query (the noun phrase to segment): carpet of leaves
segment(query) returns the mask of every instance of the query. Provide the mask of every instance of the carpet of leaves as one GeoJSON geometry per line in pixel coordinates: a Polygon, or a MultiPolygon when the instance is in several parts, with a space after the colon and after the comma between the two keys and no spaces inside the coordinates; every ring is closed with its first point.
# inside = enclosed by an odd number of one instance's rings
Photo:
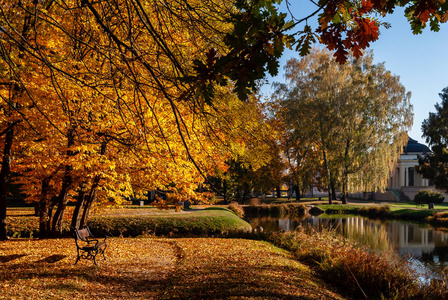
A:
{"type": "Polygon", "coordinates": [[[315,277],[310,269],[293,259],[289,252],[280,249],[266,242],[238,239],[196,238],[170,239],[164,238],[110,238],[106,252],[107,261],[98,257],[98,267],[91,261],[82,260],[75,266],[76,248],[73,239],[50,239],[46,240],[26,239],[14,239],[0,243],[0,299],[240,299],[343,299],[325,284],[315,277]]]}
{"type": "Polygon", "coordinates": [[[176,243],[181,248],[181,259],[176,271],[173,275],[163,294],[158,296],[162,299],[342,299],[341,295],[333,293],[326,284],[317,279],[309,268],[293,259],[289,252],[280,249],[266,242],[241,239],[198,238],[194,239],[177,239],[176,243]]]}
{"type": "Polygon", "coordinates": [[[50,239],[46,240],[24,239],[15,239],[0,243],[0,299],[144,299],[156,298],[156,291],[161,288],[166,279],[174,270],[176,261],[176,249],[171,242],[167,241],[151,239],[129,239],[115,238],[109,240],[106,252],[106,261],[101,257],[97,259],[99,266],[95,266],[92,261],[82,260],[75,266],[76,256],[76,247],[73,239],[50,239]]]}

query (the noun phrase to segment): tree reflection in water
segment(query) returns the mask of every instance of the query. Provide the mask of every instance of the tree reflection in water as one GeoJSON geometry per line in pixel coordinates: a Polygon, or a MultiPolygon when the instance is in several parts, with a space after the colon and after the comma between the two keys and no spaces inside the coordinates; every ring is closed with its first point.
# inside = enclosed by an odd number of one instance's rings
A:
{"type": "Polygon", "coordinates": [[[448,267],[448,233],[436,230],[428,225],[397,221],[383,220],[373,220],[363,217],[357,216],[339,217],[332,217],[328,216],[318,217],[310,216],[299,219],[293,218],[256,217],[252,218],[251,223],[252,227],[262,226],[266,232],[280,231],[281,230],[288,231],[293,230],[299,226],[312,227],[317,230],[328,229],[332,229],[343,236],[352,239],[362,246],[367,246],[374,250],[385,251],[392,250],[407,258],[418,272],[425,276],[434,278],[445,272],[448,267]]]}

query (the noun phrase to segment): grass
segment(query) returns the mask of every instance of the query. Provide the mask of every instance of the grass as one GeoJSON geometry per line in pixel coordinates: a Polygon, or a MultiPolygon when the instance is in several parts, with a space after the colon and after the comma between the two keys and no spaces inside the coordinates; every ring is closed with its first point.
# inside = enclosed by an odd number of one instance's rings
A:
{"type": "Polygon", "coordinates": [[[400,219],[421,222],[428,222],[429,218],[434,215],[437,211],[433,210],[414,208],[416,207],[409,204],[374,204],[366,205],[349,204],[345,205],[318,205],[328,214],[351,214],[362,215],[374,218],[381,218],[400,219]]]}
{"type": "MultiPolygon", "coordinates": [[[[154,208],[138,209],[106,209],[93,213],[89,220],[89,226],[96,235],[121,236],[158,235],[166,235],[173,236],[180,235],[184,236],[193,235],[205,235],[224,234],[239,231],[251,231],[251,226],[232,212],[225,208],[212,207],[203,209],[192,209],[177,213],[173,210],[163,211],[154,208]]],[[[38,228],[38,218],[33,216],[33,209],[8,209],[7,216],[8,235],[14,237],[28,237],[37,236],[38,228]]],[[[65,220],[64,227],[65,235],[69,235],[69,220],[65,220]]]]}
{"type": "MultiPolygon", "coordinates": [[[[160,228],[170,228],[171,235],[194,234],[193,228],[215,228],[207,233],[216,232],[224,221],[226,231],[235,220],[243,221],[237,228],[247,228],[247,224],[226,208],[214,207],[202,210],[194,210],[178,213],[148,209],[124,209],[104,210],[95,214],[92,219],[102,223],[96,225],[97,233],[118,231],[120,237],[109,238],[109,245],[106,251],[107,260],[98,259],[99,267],[94,266],[93,262],[83,260],[75,266],[76,250],[73,239],[56,239],[42,240],[17,238],[6,242],[0,242],[0,299],[106,299],[217,299],[267,299],[359,299],[364,297],[364,293],[373,299],[384,297],[386,299],[441,299],[447,296],[446,281],[435,282],[432,286],[416,284],[416,280],[402,262],[386,255],[376,255],[368,250],[359,248],[345,240],[327,233],[284,233],[268,237],[263,234],[240,233],[240,237],[267,239],[271,242],[238,238],[164,238],[154,236],[155,231],[148,230],[147,224],[157,223],[160,228]],[[136,234],[140,238],[127,238],[123,236],[136,234]],[[176,233],[175,228],[190,228],[186,231],[179,229],[176,233]],[[165,226],[163,219],[170,220],[165,226]]],[[[17,210],[7,210],[10,218],[32,219],[30,210],[17,210]]]]}
{"type": "Polygon", "coordinates": [[[107,261],[99,259],[99,267],[94,266],[92,262],[83,260],[73,265],[76,257],[73,239],[38,240],[20,239],[0,243],[0,299],[207,299],[243,299],[247,298],[274,299],[344,299],[323,281],[315,277],[312,270],[294,259],[289,253],[266,242],[240,239],[190,238],[173,239],[161,238],[112,238],[106,251],[107,261]]]}

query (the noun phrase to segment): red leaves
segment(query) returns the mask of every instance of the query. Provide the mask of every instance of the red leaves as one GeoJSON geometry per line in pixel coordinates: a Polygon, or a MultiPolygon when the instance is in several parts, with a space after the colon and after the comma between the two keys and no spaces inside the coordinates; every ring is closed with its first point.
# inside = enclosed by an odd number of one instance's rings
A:
{"type": "Polygon", "coordinates": [[[358,10],[359,15],[361,15],[371,12],[373,8],[373,3],[369,0],[363,0],[361,4],[361,6],[358,10]]]}
{"type": "Polygon", "coordinates": [[[414,15],[418,18],[420,19],[420,20],[423,24],[427,22],[431,16],[432,15],[437,11],[437,5],[431,0],[427,0],[425,1],[418,1],[415,7],[415,11],[414,15]]]}
{"type": "Polygon", "coordinates": [[[369,19],[355,18],[357,25],[357,30],[348,32],[347,38],[344,42],[344,44],[347,48],[352,50],[354,56],[358,57],[362,55],[361,50],[367,48],[370,44],[370,42],[377,40],[379,36],[379,32],[377,24],[373,21],[369,19]]]}
{"type": "Polygon", "coordinates": [[[374,4],[369,0],[363,0],[358,8],[352,7],[345,7],[341,1],[330,1],[326,6],[325,11],[320,20],[321,28],[317,30],[320,34],[321,42],[327,45],[330,50],[335,50],[336,61],[340,63],[345,63],[350,50],[356,58],[362,55],[362,50],[368,47],[370,43],[378,39],[379,35],[379,28],[377,22],[365,15],[369,13],[374,9],[374,4]],[[335,22],[336,13],[341,15],[341,21],[335,22]],[[331,25],[328,26],[329,20],[333,20],[331,25]]]}

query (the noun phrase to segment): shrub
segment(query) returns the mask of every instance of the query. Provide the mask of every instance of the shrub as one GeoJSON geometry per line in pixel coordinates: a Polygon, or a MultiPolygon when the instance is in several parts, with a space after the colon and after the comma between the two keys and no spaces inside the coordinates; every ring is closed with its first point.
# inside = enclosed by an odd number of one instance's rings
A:
{"type": "Polygon", "coordinates": [[[377,299],[384,297],[402,299],[406,296],[416,296],[419,292],[416,276],[411,271],[407,264],[403,263],[402,259],[392,253],[387,254],[379,254],[364,248],[360,248],[350,241],[340,237],[335,233],[331,231],[318,232],[314,231],[307,232],[303,227],[295,232],[276,233],[269,235],[268,240],[278,246],[290,250],[296,259],[309,265],[325,279],[353,292],[357,298],[366,297],[377,299]]]}
{"type": "Polygon", "coordinates": [[[432,225],[439,226],[448,227],[448,212],[440,212],[428,218],[429,223],[434,224],[432,225]]]}
{"type": "Polygon", "coordinates": [[[418,192],[414,198],[414,202],[420,204],[436,203],[440,203],[444,201],[444,196],[440,193],[436,191],[432,190],[422,190],[418,192]]]}
{"type": "Polygon", "coordinates": [[[390,216],[390,207],[387,205],[383,205],[379,206],[375,206],[363,207],[359,209],[359,213],[362,215],[363,215],[367,216],[371,218],[385,218],[389,216],[390,216]]]}
{"type": "Polygon", "coordinates": [[[253,206],[259,205],[260,204],[260,200],[257,198],[252,198],[251,197],[250,202],[249,204],[253,206]]]}
{"type": "Polygon", "coordinates": [[[304,204],[298,203],[291,203],[289,204],[272,204],[268,205],[266,204],[245,206],[244,209],[246,215],[254,216],[261,215],[267,215],[281,217],[286,216],[295,217],[299,217],[303,216],[308,212],[308,208],[304,204]]]}
{"type": "Polygon", "coordinates": [[[228,208],[233,212],[239,217],[242,218],[244,217],[244,210],[242,206],[236,202],[231,202],[228,208]]]}

